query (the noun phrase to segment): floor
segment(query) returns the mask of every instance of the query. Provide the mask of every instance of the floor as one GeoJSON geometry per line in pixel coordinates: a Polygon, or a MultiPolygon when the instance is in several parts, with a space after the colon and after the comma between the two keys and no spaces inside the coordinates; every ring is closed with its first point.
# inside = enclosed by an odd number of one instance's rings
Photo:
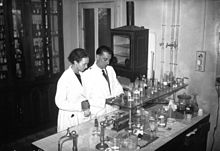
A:
{"type": "Polygon", "coordinates": [[[0,151],[31,151],[32,149],[31,144],[32,142],[40,139],[53,134],[56,133],[57,130],[56,127],[52,127],[52,128],[47,129],[43,131],[41,131],[37,133],[29,135],[23,138],[17,140],[13,142],[6,144],[0,146],[0,151]]]}

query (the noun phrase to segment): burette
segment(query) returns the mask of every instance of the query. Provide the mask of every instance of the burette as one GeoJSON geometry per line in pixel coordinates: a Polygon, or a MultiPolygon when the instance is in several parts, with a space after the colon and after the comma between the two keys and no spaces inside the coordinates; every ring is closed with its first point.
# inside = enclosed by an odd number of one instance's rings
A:
{"type": "MultiPolygon", "coordinates": [[[[170,51],[170,72],[173,73],[173,64],[174,66],[173,59],[173,54],[174,42],[175,44],[174,40],[175,26],[175,0],[173,0],[172,10],[172,14],[171,29],[171,36],[170,51]]],[[[169,46],[168,43],[167,46],[169,46]]]]}
{"type": "Polygon", "coordinates": [[[180,0],[178,0],[177,3],[177,12],[176,27],[176,32],[175,41],[175,45],[174,60],[174,77],[176,76],[177,68],[177,64],[178,66],[177,61],[178,53],[179,49],[178,51],[178,44],[179,32],[180,22],[179,24],[180,20],[180,0]]]}
{"type": "Polygon", "coordinates": [[[162,36],[160,45],[161,47],[161,65],[160,78],[161,82],[163,80],[164,68],[164,62],[165,64],[164,59],[164,53],[165,39],[165,30],[166,26],[165,22],[167,9],[166,2],[166,0],[163,0],[163,4],[162,8],[163,6],[162,11],[163,9],[162,14],[162,36]]]}

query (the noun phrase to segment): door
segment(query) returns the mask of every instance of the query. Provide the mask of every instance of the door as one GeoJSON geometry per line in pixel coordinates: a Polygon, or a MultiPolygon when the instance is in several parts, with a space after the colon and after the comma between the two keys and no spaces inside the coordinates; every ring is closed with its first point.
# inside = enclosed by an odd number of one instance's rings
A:
{"type": "Polygon", "coordinates": [[[110,29],[114,27],[115,13],[115,6],[114,2],[100,2],[95,3],[79,3],[79,38],[79,47],[85,48],[85,49],[89,51],[90,59],[90,63],[89,65],[93,64],[93,63],[95,59],[95,52],[98,47],[102,45],[106,45],[110,47],[111,46],[110,29]]]}

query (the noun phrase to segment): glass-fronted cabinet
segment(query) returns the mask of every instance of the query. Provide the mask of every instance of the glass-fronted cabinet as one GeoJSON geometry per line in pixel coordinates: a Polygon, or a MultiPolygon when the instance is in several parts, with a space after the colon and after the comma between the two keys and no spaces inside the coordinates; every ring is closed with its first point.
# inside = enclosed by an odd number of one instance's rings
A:
{"type": "Polygon", "coordinates": [[[50,77],[59,73],[63,70],[64,65],[61,58],[63,58],[63,54],[62,29],[62,16],[62,1],[60,0],[31,0],[32,10],[32,24],[33,46],[33,54],[34,58],[33,60],[34,68],[33,75],[36,77],[41,77],[46,75],[50,77]]]}
{"type": "Polygon", "coordinates": [[[1,82],[7,79],[8,77],[8,60],[7,56],[8,52],[6,48],[6,19],[5,17],[6,15],[5,2],[2,0],[0,0],[0,80],[1,82]]]}
{"type": "Polygon", "coordinates": [[[59,75],[64,69],[63,52],[62,18],[62,0],[0,0],[0,82],[7,81],[25,80],[25,81],[45,78],[46,79],[59,75]]]}
{"type": "Polygon", "coordinates": [[[40,130],[37,128],[45,128],[51,123],[56,123],[57,109],[54,100],[56,89],[57,80],[64,71],[63,32],[62,10],[62,0],[0,0],[0,100],[0,104],[2,108],[0,112],[3,115],[7,115],[2,120],[4,124],[4,129],[11,129],[2,133],[5,140],[12,139],[8,137],[20,137],[25,134],[25,131],[40,130]]]}
{"type": "Polygon", "coordinates": [[[141,27],[133,26],[122,26],[124,27],[114,28],[116,29],[111,29],[112,48],[114,52],[113,67],[115,68],[117,75],[126,77],[133,81],[134,81],[137,75],[138,77],[141,73],[143,76],[143,74],[147,75],[148,50],[148,38],[149,30],[141,27]]]}

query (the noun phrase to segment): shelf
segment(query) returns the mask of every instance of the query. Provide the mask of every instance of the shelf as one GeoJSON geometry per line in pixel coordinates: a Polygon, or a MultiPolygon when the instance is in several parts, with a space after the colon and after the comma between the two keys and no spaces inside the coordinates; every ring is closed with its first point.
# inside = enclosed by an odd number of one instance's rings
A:
{"type": "Polygon", "coordinates": [[[152,104],[155,100],[166,97],[167,96],[169,96],[176,92],[177,92],[187,87],[188,85],[189,84],[185,84],[180,86],[179,86],[175,88],[173,88],[167,87],[165,90],[156,92],[155,94],[150,95],[150,98],[149,96],[145,96],[137,100],[131,101],[132,102],[127,101],[127,98],[118,98],[120,97],[111,100],[107,100],[106,103],[106,104],[119,106],[120,107],[129,109],[133,109],[144,106],[145,105],[148,103],[150,103],[152,104]]]}
{"type": "Polygon", "coordinates": [[[130,44],[129,43],[127,44],[114,44],[114,47],[118,47],[127,48],[125,49],[129,48],[130,50],[130,44]]]}
{"type": "Polygon", "coordinates": [[[127,55],[119,54],[115,54],[116,59],[118,55],[118,57],[126,58],[129,58],[131,56],[127,55]]]}

